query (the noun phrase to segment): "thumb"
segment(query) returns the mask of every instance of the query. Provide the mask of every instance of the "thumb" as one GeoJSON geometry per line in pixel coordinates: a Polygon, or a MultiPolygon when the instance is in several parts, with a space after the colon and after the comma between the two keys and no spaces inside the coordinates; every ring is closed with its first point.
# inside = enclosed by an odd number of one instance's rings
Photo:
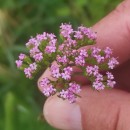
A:
{"type": "Polygon", "coordinates": [[[81,94],[82,98],[74,104],[70,104],[67,102],[54,96],[47,100],[44,107],[44,111],[43,112],[45,117],[49,124],[61,130],[128,130],[130,127],[129,120],[130,122],[130,105],[129,103],[130,95],[129,93],[118,90],[105,90],[101,92],[94,91],[91,89],[87,89],[85,87],[81,94]]]}

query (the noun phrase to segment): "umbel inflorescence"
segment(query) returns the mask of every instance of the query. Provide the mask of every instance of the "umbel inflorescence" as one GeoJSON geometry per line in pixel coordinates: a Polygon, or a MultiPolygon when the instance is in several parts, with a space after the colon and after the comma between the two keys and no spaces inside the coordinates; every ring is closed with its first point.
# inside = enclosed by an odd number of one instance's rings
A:
{"type": "Polygon", "coordinates": [[[18,60],[16,60],[16,64],[19,69],[24,71],[26,78],[33,79],[37,73],[39,73],[43,67],[45,71],[48,67],[52,77],[46,77],[41,80],[39,84],[40,89],[43,94],[48,97],[58,92],[58,97],[69,100],[70,104],[71,103],[75,102],[77,97],[78,97],[81,90],[81,82],[72,81],[71,79],[73,75],[82,75],[86,77],[86,80],[89,80],[93,89],[98,90],[102,90],[106,88],[113,88],[115,84],[114,77],[108,70],[112,69],[118,64],[119,64],[116,58],[112,57],[112,50],[108,47],[102,49],[92,46],[88,46],[96,43],[96,33],[91,30],[91,28],[87,28],[83,26],[79,26],[77,30],[73,30],[72,25],[68,24],[61,24],[60,29],[60,40],[58,41],[55,35],[51,33],[44,32],[41,34],[36,35],[36,37],[31,37],[27,43],[25,44],[29,51],[29,55],[23,54],[21,53],[18,60]],[[80,70],[80,73],[74,72],[74,66],[80,70]]]}

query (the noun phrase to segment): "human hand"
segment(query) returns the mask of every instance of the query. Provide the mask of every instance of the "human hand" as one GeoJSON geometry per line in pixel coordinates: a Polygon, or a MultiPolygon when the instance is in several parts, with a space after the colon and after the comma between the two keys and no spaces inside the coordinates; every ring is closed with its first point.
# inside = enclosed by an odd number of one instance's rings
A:
{"type": "MultiPolygon", "coordinates": [[[[113,71],[117,85],[115,89],[109,90],[104,90],[100,92],[94,91],[90,89],[89,85],[83,77],[77,77],[73,80],[81,80],[82,83],[84,83],[81,94],[82,98],[79,98],[77,102],[73,104],[70,104],[66,101],[60,99],[55,96],[49,98],[45,103],[43,112],[46,119],[51,125],[57,128],[65,130],[130,130],[130,122],[129,124],[130,118],[130,92],[129,94],[130,87],[130,83],[129,79],[130,75],[130,45],[129,47],[130,41],[130,0],[127,0],[123,2],[111,13],[95,25],[93,26],[93,30],[97,32],[97,46],[101,48],[108,46],[113,49],[113,53],[114,57],[119,57],[118,61],[120,62],[120,66],[113,71]]],[[[50,74],[48,70],[46,71],[39,80],[45,76],[46,78],[50,74]]]]}

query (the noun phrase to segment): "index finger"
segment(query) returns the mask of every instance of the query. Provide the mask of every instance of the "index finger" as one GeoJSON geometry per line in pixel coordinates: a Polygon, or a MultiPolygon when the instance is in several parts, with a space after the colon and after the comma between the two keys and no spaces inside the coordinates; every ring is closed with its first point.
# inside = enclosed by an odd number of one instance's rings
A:
{"type": "Polygon", "coordinates": [[[93,30],[97,32],[97,46],[101,47],[99,48],[103,48],[107,46],[108,46],[113,49],[113,54],[115,57],[119,57],[119,60],[120,64],[126,61],[130,58],[130,16],[129,18],[130,10],[130,0],[125,0],[127,1],[124,1],[111,13],[96,24],[93,26],[93,30]]]}

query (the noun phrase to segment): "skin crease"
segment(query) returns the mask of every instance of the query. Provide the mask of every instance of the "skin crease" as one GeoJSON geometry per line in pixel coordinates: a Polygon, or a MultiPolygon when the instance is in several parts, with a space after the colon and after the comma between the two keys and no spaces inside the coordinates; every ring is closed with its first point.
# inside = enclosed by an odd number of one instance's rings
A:
{"type": "MultiPolygon", "coordinates": [[[[100,21],[95,25],[93,26],[93,30],[97,32],[97,46],[101,48],[108,46],[113,49],[113,55],[118,58],[118,62],[119,60],[120,64],[117,68],[112,71],[115,77],[116,83],[117,81],[117,85],[114,89],[110,90],[106,90],[99,92],[92,90],[89,86],[89,82],[87,82],[85,78],[81,77],[73,77],[73,80],[81,80],[81,81],[83,85],[83,89],[81,93],[82,98],[77,100],[79,101],[76,103],[80,106],[82,122],[82,126],[83,130],[130,130],[130,92],[129,94],[130,88],[130,54],[130,0],[126,0],[121,3],[114,11],[100,21]]],[[[53,108],[53,103],[54,105],[58,97],[54,96],[47,100],[44,107],[44,112],[48,109],[54,113],[56,112],[53,108]]],[[[49,70],[46,70],[46,71],[40,78],[38,82],[44,77],[49,77],[50,75],[49,70]]],[[[53,114],[49,114],[51,115],[44,115],[47,120],[51,118],[53,118],[53,114]]],[[[55,127],[59,128],[58,125],[50,124],[55,127]]],[[[66,128],[61,128],[64,129],[66,128]]]]}

